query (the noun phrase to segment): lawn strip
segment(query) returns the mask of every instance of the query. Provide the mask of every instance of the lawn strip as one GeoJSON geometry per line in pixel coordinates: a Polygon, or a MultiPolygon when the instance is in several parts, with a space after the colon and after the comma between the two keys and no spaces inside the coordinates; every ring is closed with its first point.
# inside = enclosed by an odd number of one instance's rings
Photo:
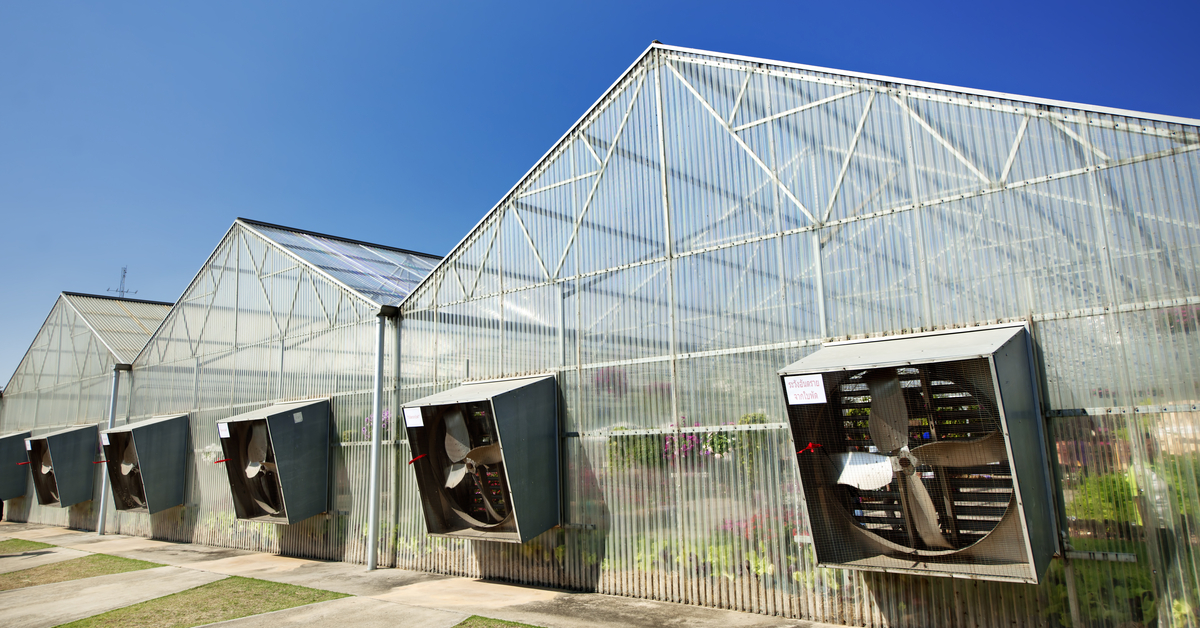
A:
{"type": "Polygon", "coordinates": [[[475,615],[470,617],[452,628],[541,628],[533,625],[483,617],[475,615]]]}
{"type": "Polygon", "coordinates": [[[141,570],[164,566],[154,563],[102,554],[91,555],[4,574],[0,574],[0,591],[4,591],[98,576],[141,570]]]}
{"type": "Polygon", "coordinates": [[[114,626],[125,628],[185,628],[261,614],[350,596],[345,594],[243,577],[232,576],[222,580],[66,624],[58,628],[96,628],[114,626]]]}
{"type": "Polygon", "coordinates": [[[0,541],[0,555],[11,555],[55,547],[54,545],[20,539],[10,539],[8,540],[0,541]]]}

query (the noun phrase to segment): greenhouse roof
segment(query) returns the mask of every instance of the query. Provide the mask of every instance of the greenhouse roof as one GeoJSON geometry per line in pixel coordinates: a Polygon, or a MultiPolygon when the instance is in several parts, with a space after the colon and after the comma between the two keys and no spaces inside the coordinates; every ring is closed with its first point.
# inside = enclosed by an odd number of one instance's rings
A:
{"type": "Polygon", "coordinates": [[[158,302],[70,292],[63,292],[62,297],[79,315],[87,326],[116,358],[119,363],[130,363],[145,345],[171,308],[171,303],[158,302]]]}
{"type": "Polygon", "coordinates": [[[237,221],[253,232],[270,241],[372,303],[382,306],[395,306],[402,302],[441,260],[439,256],[296,229],[243,218],[237,221]]]}

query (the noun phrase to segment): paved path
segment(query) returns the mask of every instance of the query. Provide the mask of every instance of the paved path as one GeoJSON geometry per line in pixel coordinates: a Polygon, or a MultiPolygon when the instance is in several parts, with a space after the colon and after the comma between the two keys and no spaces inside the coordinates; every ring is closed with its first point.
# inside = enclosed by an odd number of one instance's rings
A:
{"type": "Polygon", "coordinates": [[[6,625],[28,628],[48,628],[94,615],[224,579],[223,575],[175,567],[156,568],[23,588],[0,593],[0,614],[6,625]]]}
{"type": "Polygon", "coordinates": [[[27,569],[81,557],[88,556],[88,552],[58,547],[53,547],[26,551],[20,554],[0,556],[0,574],[27,569]]]}
{"type": "Polygon", "coordinates": [[[380,626],[450,628],[472,614],[552,628],[656,628],[662,626],[685,626],[699,628],[837,628],[829,625],[686,605],[597,594],[582,594],[396,569],[384,569],[368,572],[362,565],[302,559],[246,551],[115,535],[100,537],[93,533],[29,524],[0,522],[0,538],[20,538],[48,543],[77,552],[97,552],[171,565],[167,567],[0,593],[0,615],[7,625],[51,626],[235,575],[346,593],[351,597],[215,624],[210,626],[255,627],[329,626],[333,622],[364,628],[380,626]],[[75,608],[69,618],[51,617],[47,609],[55,605],[75,608]],[[153,587],[135,584],[148,577],[156,580],[153,587]],[[173,574],[158,583],[153,574],[173,574]],[[81,598],[78,604],[63,601],[81,598]],[[106,606],[99,600],[110,599],[106,606]]]}

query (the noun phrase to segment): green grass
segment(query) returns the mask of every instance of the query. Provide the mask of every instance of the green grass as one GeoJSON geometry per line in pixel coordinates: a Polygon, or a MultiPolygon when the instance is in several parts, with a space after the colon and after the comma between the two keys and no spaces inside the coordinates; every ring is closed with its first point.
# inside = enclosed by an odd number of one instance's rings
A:
{"type": "Polygon", "coordinates": [[[481,617],[482,616],[472,616],[452,628],[539,628],[539,627],[521,623],[481,617]]]}
{"type": "Polygon", "coordinates": [[[49,544],[19,539],[8,539],[10,540],[0,541],[0,555],[9,555],[55,547],[49,544]]]}
{"type": "Polygon", "coordinates": [[[59,628],[96,628],[114,626],[125,628],[184,628],[245,617],[349,596],[345,594],[298,586],[234,576],[219,581],[66,624],[59,628]]]}
{"type": "Polygon", "coordinates": [[[99,576],[164,566],[154,563],[101,554],[93,554],[87,556],[0,575],[0,591],[9,590],[99,576]]]}

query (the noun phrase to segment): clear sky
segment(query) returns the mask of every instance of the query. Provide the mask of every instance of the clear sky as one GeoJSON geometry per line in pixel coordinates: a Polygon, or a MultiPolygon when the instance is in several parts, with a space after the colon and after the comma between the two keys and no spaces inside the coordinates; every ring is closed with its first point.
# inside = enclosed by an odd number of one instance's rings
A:
{"type": "Polygon", "coordinates": [[[444,255],[655,39],[676,45],[905,78],[1200,119],[1198,2],[1026,2],[543,2],[323,2],[93,2],[0,0],[0,384],[6,384],[61,290],[100,293],[117,286],[123,265],[135,297],[174,302],[237,216],[444,255]]]}

